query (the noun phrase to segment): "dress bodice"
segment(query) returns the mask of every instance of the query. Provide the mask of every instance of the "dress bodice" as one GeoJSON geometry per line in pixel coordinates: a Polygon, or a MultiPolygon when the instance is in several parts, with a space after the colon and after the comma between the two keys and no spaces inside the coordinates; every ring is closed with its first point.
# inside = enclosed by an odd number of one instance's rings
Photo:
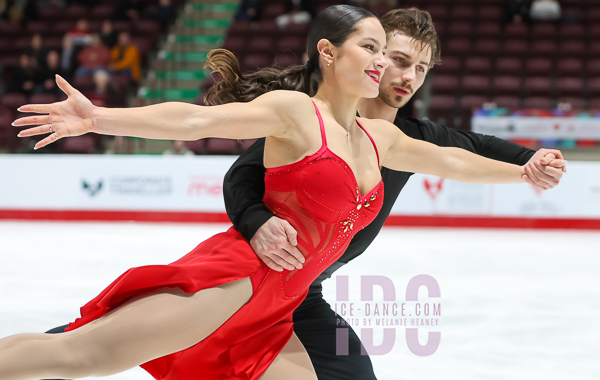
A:
{"type": "MultiPolygon", "coordinates": [[[[266,170],[264,202],[275,215],[288,221],[297,231],[298,249],[306,256],[303,268],[290,271],[286,270],[280,273],[284,296],[292,298],[303,293],[319,274],[342,255],[355,233],[373,221],[381,208],[383,200],[383,182],[381,181],[365,195],[361,195],[355,175],[347,163],[328,148],[322,117],[316,105],[314,105],[319,120],[323,146],[316,152],[295,163],[266,170]]],[[[367,135],[373,144],[379,164],[377,149],[373,140],[366,130],[358,123],[360,127],[367,135]]]]}

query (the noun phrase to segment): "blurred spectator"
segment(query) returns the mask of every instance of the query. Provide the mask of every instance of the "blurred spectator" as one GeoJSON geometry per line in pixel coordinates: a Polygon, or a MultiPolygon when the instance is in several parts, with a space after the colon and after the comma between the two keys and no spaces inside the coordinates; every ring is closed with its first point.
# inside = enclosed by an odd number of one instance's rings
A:
{"type": "Polygon", "coordinates": [[[529,23],[530,1],[526,0],[506,0],[504,4],[504,19],[505,23],[510,24],[522,24],[529,23]]]}
{"type": "Polygon", "coordinates": [[[11,92],[19,92],[26,95],[29,95],[33,92],[36,79],[37,79],[37,74],[36,70],[34,66],[30,65],[30,60],[29,55],[23,54],[20,56],[19,65],[13,75],[11,88],[11,92]]]}
{"type": "Polygon", "coordinates": [[[313,5],[311,0],[287,0],[285,6],[285,13],[279,16],[275,20],[277,24],[281,29],[285,28],[288,24],[292,23],[297,24],[304,24],[310,22],[314,14],[314,10],[313,5]]]}
{"type": "Polygon", "coordinates": [[[72,70],[73,64],[74,47],[72,38],[67,34],[63,37],[62,50],[62,54],[63,54],[61,62],[61,66],[63,70],[70,73],[72,70]]]}
{"type": "Polygon", "coordinates": [[[99,35],[104,45],[111,49],[114,47],[117,41],[118,34],[113,28],[112,22],[108,19],[103,21],[100,34],[99,35]]]}
{"type": "Polygon", "coordinates": [[[235,17],[236,21],[245,21],[256,22],[260,21],[262,14],[262,0],[243,0],[240,5],[240,7],[235,17]]]}
{"type": "Polygon", "coordinates": [[[114,88],[110,83],[110,74],[105,70],[97,70],[94,74],[93,78],[95,87],[93,92],[86,93],[86,95],[94,105],[101,107],[107,107],[116,106],[116,92],[114,88]]]}
{"type": "Polygon", "coordinates": [[[6,22],[10,21],[10,15],[14,0],[0,0],[0,22],[2,21],[6,21],[6,22]]]}
{"type": "Polygon", "coordinates": [[[80,65],[75,74],[77,76],[93,75],[98,70],[105,70],[108,66],[110,62],[110,51],[102,42],[98,34],[93,34],[91,44],[85,47],[78,55],[78,61],[80,65]]]}
{"type": "Polygon", "coordinates": [[[75,28],[68,32],[67,34],[72,40],[73,44],[75,47],[87,45],[91,43],[91,34],[88,23],[86,19],[81,19],[77,21],[75,28]]]}
{"type": "MultiPolygon", "coordinates": [[[[48,54],[48,50],[42,46],[42,39],[41,35],[36,33],[33,36],[31,40],[31,45],[23,52],[36,62],[39,68],[46,66],[46,58],[48,54]]],[[[29,63],[34,64],[34,61],[29,63]]]]}
{"type": "Polygon", "coordinates": [[[36,0],[8,0],[4,1],[0,0],[0,18],[7,17],[7,21],[15,23],[20,22],[24,20],[36,20],[38,13],[38,5],[36,0]]]}
{"type": "Polygon", "coordinates": [[[40,69],[37,76],[34,93],[51,93],[59,96],[63,94],[59,87],[56,84],[55,75],[57,74],[68,80],[70,79],[68,73],[62,69],[61,65],[60,54],[56,51],[52,50],[47,55],[46,62],[47,60],[47,67],[40,69]]]}
{"type": "Polygon", "coordinates": [[[5,93],[6,87],[3,81],[3,70],[1,62],[0,63],[0,97],[5,93]]]}
{"type": "Polygon", "coordinates": [[[61,8],[65,8],[67,3],[63,0],[38,0],[38,8],[41,9],[49,7],[61,8]]]}
{"type": "Polygon", "coordinates": [[[177,155],[194,156],[195,154],[190,150],[186,146],[184,141],[175,140],[177,141],[173,141],[173,143],[171,147],[163,152],[163,155],[177,155]]]}
{"type": "Polygon", "coordinates": [[[172,19],[174,15],[174,9],[171,0],[159,0],[159,3],[157,7],[155,16],[156,20],[160,22],[162,30],[165,30],[169,23],[172,19]]]}
{"type": "Polygon", "coordinates": [[[117,12],[116,11],[116,16],[118,19],[122,19],[136,21],[140,19],[143,13],[145,8],[145,4],[144,0],[123,0],[117,12]]]}
{"type": "Polygon", "coordinates": [[[561,16],[561,7],[558,1],[554,0],[534,0],[531,5],[530,13],[530,17],[532,21],[551,22],[556,22],[560,20],[561,16]]]}
{"type": "Polygon", "coordinates": [[[112,70],[126,74],[133,81],[137,83],[141,76],[141,71],[140,54],[138,48],[132,44],[130,36],[127,32],[121,32],[118,37],[118,42],[111,51],[111,62],[110,67],[112,70]]]}

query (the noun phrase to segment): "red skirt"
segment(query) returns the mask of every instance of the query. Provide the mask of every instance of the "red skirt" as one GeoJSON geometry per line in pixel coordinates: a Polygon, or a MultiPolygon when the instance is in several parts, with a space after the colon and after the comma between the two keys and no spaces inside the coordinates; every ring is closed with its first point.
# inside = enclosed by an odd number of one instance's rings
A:
{"type": "Polygon", "coordinates": [[[281,273],[271,270],[259,260],[246,239],[232,227],[227,232],[216,235],[203,242],[182,258],[168,265],[154,265],[132,268],[125,272],[95,298],[81,308],[81,317],[69,325],[68,332],[104,315],[133,297],[154,292],[166,288],[178,288],[187,293],[193,293],[231,281],[250,277],[253,288],[252,298],[212,334],[192,347],[140,365],[156,379],[180,380],[199,379],[258,379],[265,371],[293,334],[293,312],[306,296],[306,292],[298,297],[286,297],[283,293],[281,273]]]}

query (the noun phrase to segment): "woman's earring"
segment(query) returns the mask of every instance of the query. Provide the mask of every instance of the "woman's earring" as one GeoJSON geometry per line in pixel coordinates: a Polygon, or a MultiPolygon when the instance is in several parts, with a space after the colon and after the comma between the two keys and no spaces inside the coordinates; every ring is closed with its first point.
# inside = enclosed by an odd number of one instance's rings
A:
{"type": "Polygon", "coordinates": [[[327,66],[327,67],[331,67],[330,66],[332,62],[333,61],[328,61],[327,66]]]}

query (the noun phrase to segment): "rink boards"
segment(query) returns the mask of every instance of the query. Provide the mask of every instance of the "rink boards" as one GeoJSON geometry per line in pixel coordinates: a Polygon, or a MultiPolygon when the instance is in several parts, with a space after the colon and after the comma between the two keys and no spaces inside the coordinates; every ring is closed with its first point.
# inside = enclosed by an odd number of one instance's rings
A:
{"type": "MultiPolygon", "coordinates": [[[[222,194],[223,176],[237,157],[230,156],[140,156],[68,155],[0,155],[0,219],[57,220],[117,220],[207,222],[227,222],[222,194]]],[[[411,178],[398,199],[388,220],[391,225],[418,226],[571,228],[600,229],[600,162],[569,162],[567,171],[558,187],[547,191],[540,191],[527,184],[495,185],[467,184],[426,175],[416,174],[411,178]]]]}

